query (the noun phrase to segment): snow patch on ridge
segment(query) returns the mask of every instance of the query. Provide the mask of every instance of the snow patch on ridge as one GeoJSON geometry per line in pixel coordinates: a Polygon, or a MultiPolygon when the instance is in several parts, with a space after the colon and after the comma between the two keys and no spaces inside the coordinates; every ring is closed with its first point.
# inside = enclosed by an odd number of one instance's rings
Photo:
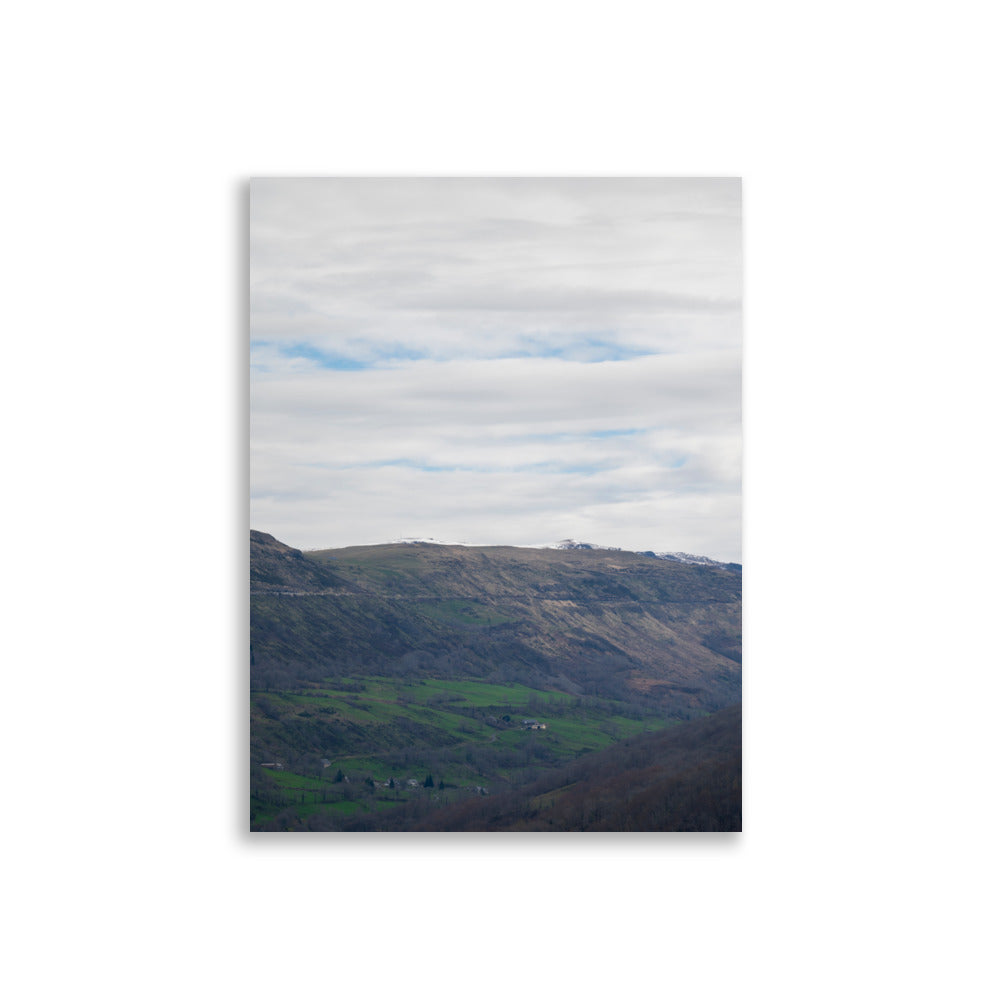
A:
{"type": "MultiPolygon", "coordinates": [[[[649,557],[694,565],[732,567],[740,566],[740,564],[715,560],[708,557],[681,552],[657,552],[648,550],[635,553],[649,557]]],[[[575,550],[588,550],[614,552],[628,551],[617,547],[577,541],[573,539],[565,539],[558,542],[517,545],[511,547],[538,549],[575,550]]],[[[394,544],[427,544],[469,547],[494,547],[494,543],[472,543],[445,541],[429,537],[404,537],[395,540],[394,544]]]]}
{"type": "Polygon", "coordinates": [[[404,537],[394,540],[393,544],[426,544],[467,546],[467,543],[457,542],[449,542],[429,537],[404,537]]]}
{"type": "Polygon", "coordinates": [[[639,553],[645,555],[655,558],[668,560],[697,565],[736,565],[718,561],[705,556],[701,556],[680,552],[648,552],[639,553]]]}
{"type": "Polygon", "coordinates": [[[622,551],[620,547],[603,546],[598,544],[579,542],[573,539],[565,539],[556,543],[546,543],[524,546],[520,547],[571,550],[591,550],[614,551],[622,551]]]}

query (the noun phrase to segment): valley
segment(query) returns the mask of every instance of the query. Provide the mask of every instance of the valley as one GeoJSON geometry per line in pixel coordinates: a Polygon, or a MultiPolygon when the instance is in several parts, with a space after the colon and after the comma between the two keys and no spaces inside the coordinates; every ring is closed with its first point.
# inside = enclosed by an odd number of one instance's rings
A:
{"type": "Polygon", "coordinates": [[[250,692],[251,830],[418,828],[474,799],[503,802],[569,767],[712,716],[740,702],[740,567],[689,564],[614,550],[483,548],[410,543],[301,553],[260,532],[251,532],[251,647],[250,692]]]}

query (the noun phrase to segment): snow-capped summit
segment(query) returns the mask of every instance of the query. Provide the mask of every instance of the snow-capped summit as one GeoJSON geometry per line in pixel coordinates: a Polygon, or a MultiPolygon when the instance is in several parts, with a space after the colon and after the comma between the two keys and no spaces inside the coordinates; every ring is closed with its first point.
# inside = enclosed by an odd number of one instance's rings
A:
{"type": "Polygon", "coordinates": [[[465,547],[466,543],[458,542],[444,541],[430,537],[402,537],[395,540],[394,544],[422,544],[445,545],[461,545],[465,547]]]}
{"type": "MultiPolygon", "coordinates": [[[[658,552],[647,550],[636,553],[653,558],[703,566],[720,566],[732,569],[739,567],[739,564],[720,561],[704,556],[695,555],[683,552],[658,552]]],[[[520,545],[515,547],[536,549],[587,550],[613,552],[622,552],[621,547],[600,545],[595,543],[581,542],[571,538],[552,543],[541,543],[520,545]]],[[[406,544],[411,545],[422,544],[471,547],[491,547],[488,543],[473,543],[446,541],[429,537],[403,537],[395,540],[394,544],[406,544]]]]}
{"type": "Polygon", "coordinates": [[[619,547],[602,546],[597,544],[581,542],[571,539],[565,539],[555,543],[545,543],[529,547],[536,548],[547,548],[569,550],[592,550],[615,551],[622,551],[619,547]]]}
{"type": "MultiPolygon", "coordinates": [[[[696,565],[709,566],[729,566],[736,565],[715,560],[705,556],[694,555],[682,552],[664,552],[642,551],[637,554],[654,558],[696,565]]],[[[580,542],[573,539],[565,539],[556,543],[530,546],[536,548],[550,548],[568,550],[594,550],[614,552],[624,551],[619,547],[605,546],[592,543],[580,542]]]]}
{"type": "Polygon", "coordinates": [[[718,561],[705,556],[701,556],[680,552],[660,552],[646,551],[639,554],[655,558],[679,562],[696,565],[711,566],[723,566],[732,567],[739,564],[718,561]]]}

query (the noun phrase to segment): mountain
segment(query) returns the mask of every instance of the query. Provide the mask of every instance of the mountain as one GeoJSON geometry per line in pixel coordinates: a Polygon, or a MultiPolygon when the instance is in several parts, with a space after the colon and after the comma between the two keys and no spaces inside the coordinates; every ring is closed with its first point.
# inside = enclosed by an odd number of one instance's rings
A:
{"type": "MultiPolygon", "coordinates": [[[[420,541],[302,552],[262,532],[250,532],[250,742],[253,829],[305,829],[318,810],[322,829],[346,829],[372,811],[390,811],[396,817],[459,806],[470,797],[516,796],[533,783],[559,777],[559,770],[612,750],[622,741],[641,738],[739,705],[741,694],[741,571],[727,564],[686,562],[576,543],[558,548],[447,545],[420,541]]],[[[602,769],[613,785],[626,764],[611,757],[602,769]]]]}
{"type": "Polygon", "coordinates": [[[741,575],[720,564],[696,565],[647,558],[642,554],[600,549],[550,549],[399,544],[299,552],[260,532],[251,533],[251,639],[255,666],[343,673],[363,667],[389,673],[440,673],[493,680],[527,682],[555,690],[626,697],[641,693],[677,710],[711,711],[739,700],[741,669],[741,575]]]}

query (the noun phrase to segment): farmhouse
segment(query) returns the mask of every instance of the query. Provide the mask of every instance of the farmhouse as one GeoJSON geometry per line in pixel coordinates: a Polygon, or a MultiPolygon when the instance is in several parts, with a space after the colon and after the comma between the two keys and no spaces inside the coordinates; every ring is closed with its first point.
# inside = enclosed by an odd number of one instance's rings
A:
{"type": "Polygon", "coordinates": [[[547,729],[547,724],[540,722],[536,719],[523,719],[523,727],[534,730],[543,729],[547,729]]]}

